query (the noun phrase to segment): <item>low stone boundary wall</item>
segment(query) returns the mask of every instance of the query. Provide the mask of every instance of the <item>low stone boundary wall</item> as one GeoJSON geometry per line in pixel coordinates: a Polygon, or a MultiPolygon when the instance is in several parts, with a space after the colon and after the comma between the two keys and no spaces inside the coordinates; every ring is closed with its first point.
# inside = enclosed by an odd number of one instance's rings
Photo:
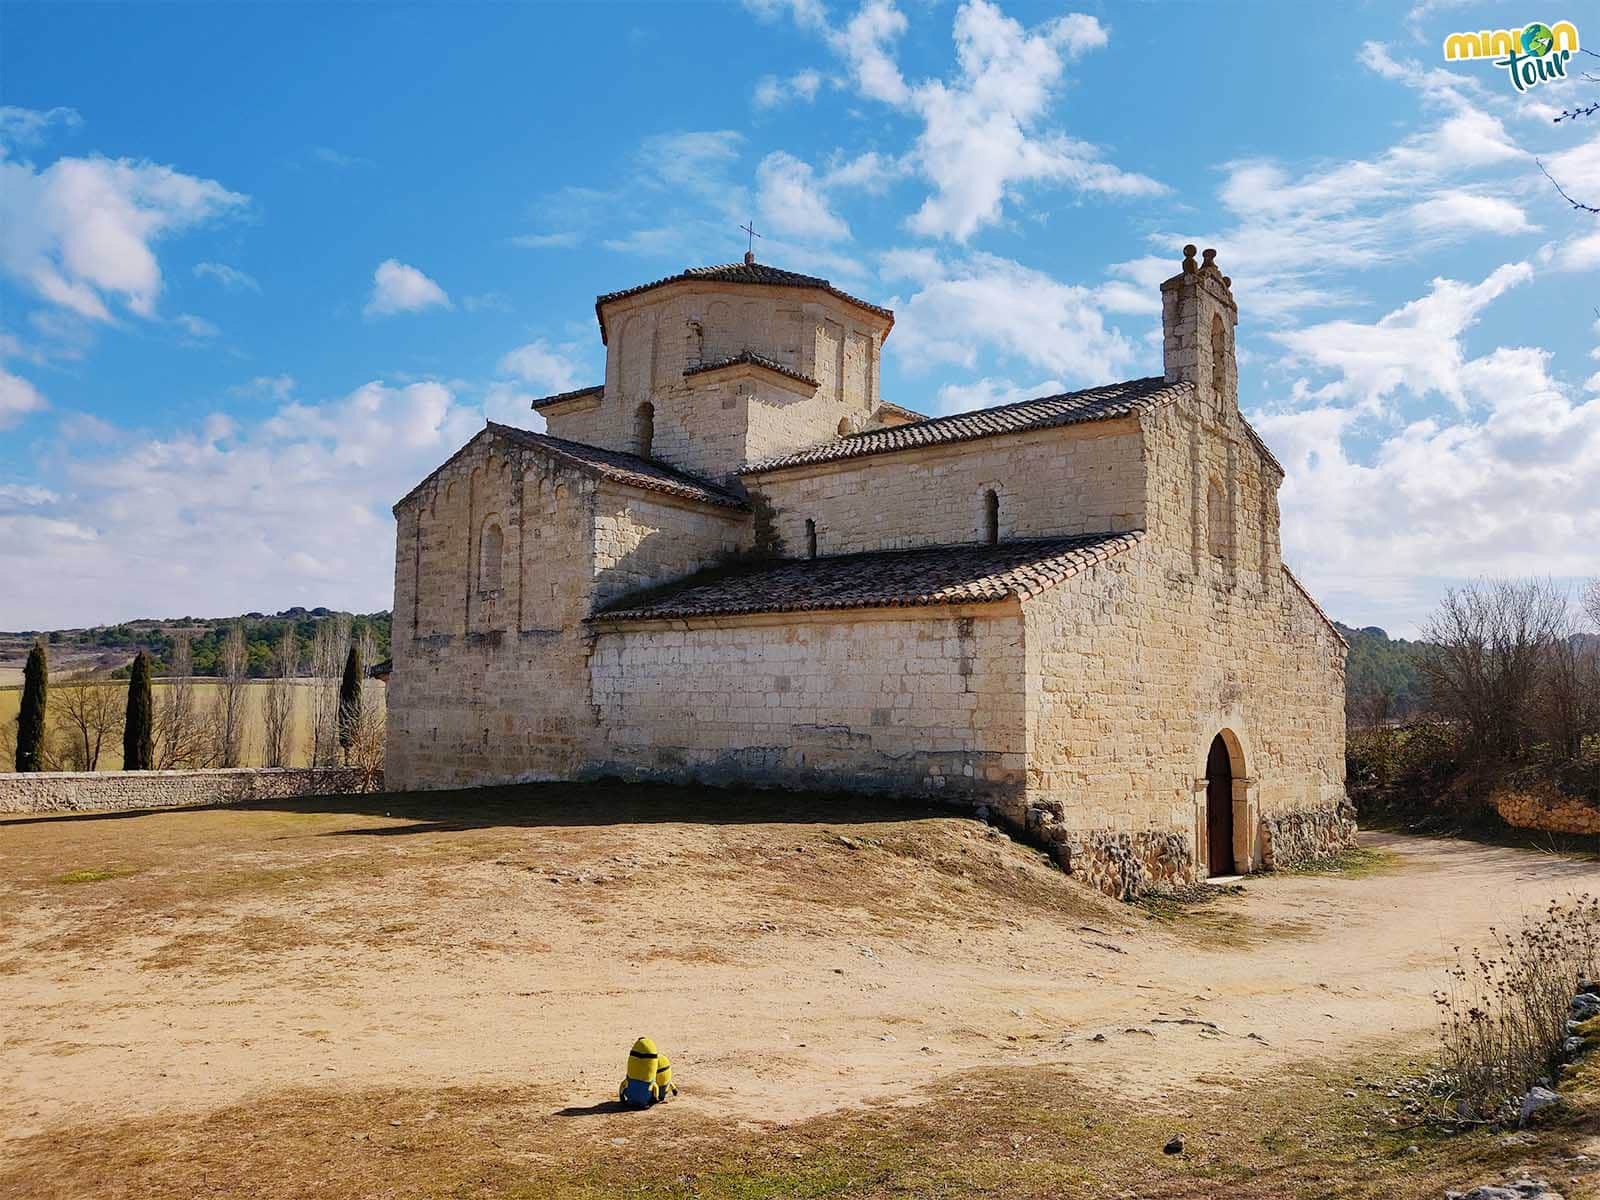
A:
{"type": "Polygon", "coordinates": [[[1357,823],[1342,807],[1327,808],[1265,815],[1261,820],[1263,868],[1269,870],[1286,867],[1301,862],[1327,857],[1356,845],[1357,823]]]}
{"type": "Polygon", "coordinates": [[[1600,834],[1600,808],[1573,796],[1520,791],[1506,791],[1494,797],[1494,804],[1501,817],[1512,826],[1549,832],[1589,835],[1600,834]]]}
{"type": "MultiPolygon", "coordinates": [[[[363,772],[353,768],[230,768],[219,769],[148,771],[0,773],[0,813],[29,813],[143,810],[229,804],[297,796],[350,793],[365,790],[363,772]]],[[[382,790],[381,775],[374,790],[382,790]]]]}

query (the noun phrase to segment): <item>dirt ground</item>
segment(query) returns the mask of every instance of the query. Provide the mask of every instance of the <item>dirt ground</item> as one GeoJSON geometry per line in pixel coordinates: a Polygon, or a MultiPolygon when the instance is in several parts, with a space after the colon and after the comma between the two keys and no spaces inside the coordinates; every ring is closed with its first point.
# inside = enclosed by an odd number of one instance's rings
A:
{"type": "MultiPolygon", "coordinates": [[[[683,1088],[673,1127],[724,1139],[823,1128],[840,1114],[911,1111],[952,1080],[1030,1070],[1085,1099],[1156,1113],[1201,1110],[1260,1079],[1312,1084],[1315,1070],[1417,1051],[1435,1025],[1432,995],[1453,955],[1565,895],[1600,891],[1600,863],[1466,843],[1367,834],[1373,868],[1355,874],[1266,876],[1199,908],[1169,912],[1111,903],[1087,892],[1035,853],[972,821],[884,803],[654,789],[550,786],[414,797],[324,798],[259,807],[152,814],[0,818],[0,1163],[24,1164],[25,1195],[88,1194],[66,1147],[139,1145],[139,1170],[183,1145],[198,1153],[219,1113],[241,1139],[269,1112],[303,1124],[309,1111],[396,1111],[391,1130],[477,1097],[545,1116],[605,1111],[634,1036],[648,1032],[670,1053],[683,1088]]],[[[518,1154],[536,1164],[602,1145],[607,1126],[590,1124],[518,1154]]],[[[259,1194],[198,1184],[161,1195],[259,1194]]],[[[348,1185],[326,1194],[434,1194],[348,1185]]],[[[780,1190],[726,1194],[835,1194],[780,1190]]]]}

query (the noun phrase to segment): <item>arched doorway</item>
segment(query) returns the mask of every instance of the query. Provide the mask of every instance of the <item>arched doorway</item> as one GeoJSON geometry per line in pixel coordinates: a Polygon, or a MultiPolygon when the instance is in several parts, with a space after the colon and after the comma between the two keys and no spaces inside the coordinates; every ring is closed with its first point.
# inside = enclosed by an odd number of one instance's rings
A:
{"type": "Polygon", "coordinates": [[[1224,737],[1219,734],[1212,741],[1207,760],[1206,777],[1207,869],[1211,877],[1236,874],[1234,852],[1233,774],[1231,756],[1224,737]]]}

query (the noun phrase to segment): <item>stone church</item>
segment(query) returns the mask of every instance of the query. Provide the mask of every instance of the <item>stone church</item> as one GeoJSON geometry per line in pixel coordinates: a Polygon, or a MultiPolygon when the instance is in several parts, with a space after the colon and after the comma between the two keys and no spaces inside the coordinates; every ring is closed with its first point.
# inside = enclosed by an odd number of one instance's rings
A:
{"type": "Polygon", "coordinates": [[[390,785],[408,789],[599,777],[901,794],[983,808],[1110,894],[1276,866],[1345,843],[1354,831],[1344,806],[1344,640],[1280,559],[1278,493],[1285,472],[1237,408],[1234,296],[1212,253],[1188,247],[1179,272],[1162,284],[1164,374],[932,419],[883,398],[878,367],[895,315],[818,279],[755,261],[696,269],[597,298],[595,312],[607,352],[604,384],[534,401],[547,434],[490,423],[396,505],[397,543],[387,768],[390,785]]]}

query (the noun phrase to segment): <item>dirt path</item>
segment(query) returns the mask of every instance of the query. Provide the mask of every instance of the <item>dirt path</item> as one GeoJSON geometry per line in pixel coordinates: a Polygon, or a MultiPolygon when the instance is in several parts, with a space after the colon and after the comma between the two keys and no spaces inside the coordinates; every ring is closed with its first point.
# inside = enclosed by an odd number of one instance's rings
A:
{"type": "Polygon", "coordinates": [[[1600,864],[1462,843],[1368,835],[1366,843],[1394,854],[1393,868],[1362,878],[1277,876],[1169,923],[1089,895],[1035,855],[969,821],[884,808],[850,824],[751,800],[748,820],[704,824],[692,793],[651,793],[650,805],[572,816],[573,792],[529,790],[473,806],[438,797],[356,812],[322,801],[296,811],[260,809],[63,820],[0,820],[0,1132],[11,1139],[66,1125],[215,1107],[287,1088],[421,1087],[540,1084],[582,1106],[612,1095],[628,1042],[648,1031],[671,1052],[691,1109],[750,1122],[790,1121],[871,1098],[912,1099],[932,1071],[1069,1062],[1119,1092],[1156,1096],[1218,1072],[1247,1075],[1430,1029],[1444,962],[1556,897],[1600,889],[1600,864]]]}

